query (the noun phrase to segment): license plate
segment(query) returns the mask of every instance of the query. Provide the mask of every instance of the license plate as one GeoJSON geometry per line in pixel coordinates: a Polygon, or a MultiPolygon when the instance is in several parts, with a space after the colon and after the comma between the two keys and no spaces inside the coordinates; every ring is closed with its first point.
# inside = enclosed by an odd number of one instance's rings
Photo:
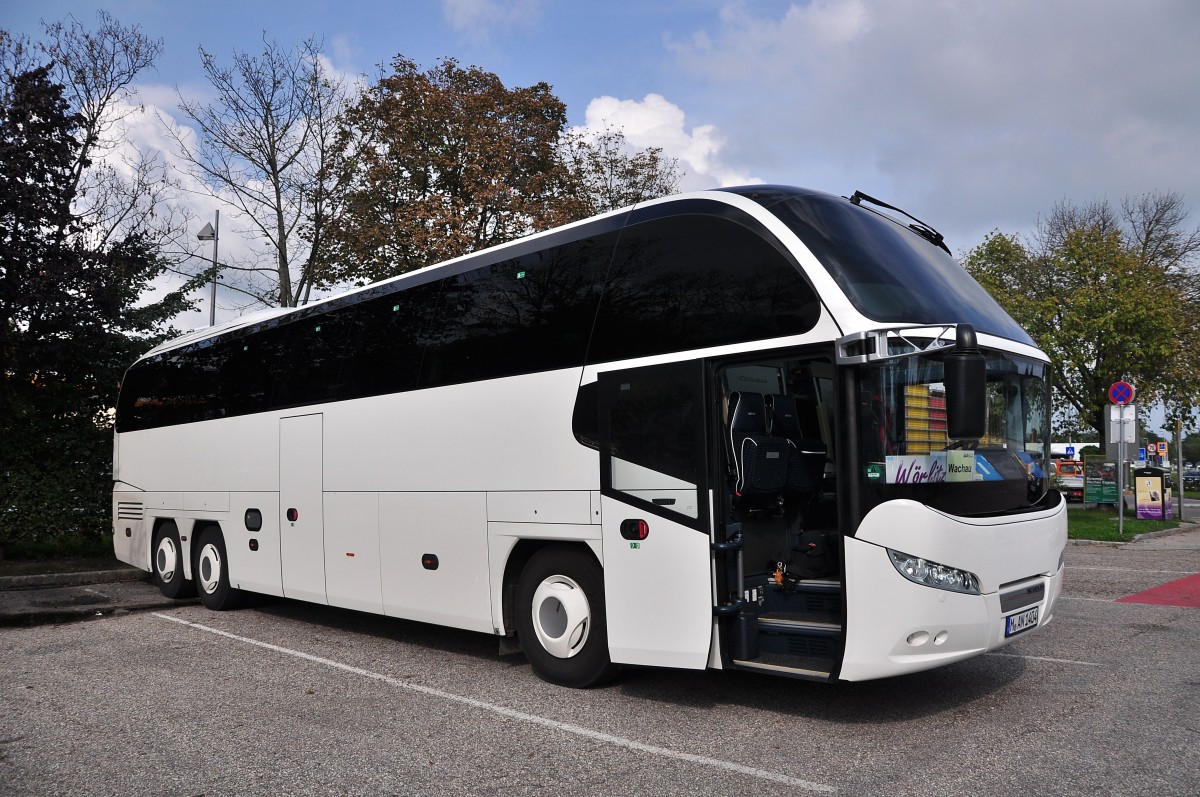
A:
{"type": "Polygon", "coordinates": [[[1039,611],[1039,607],[1035,607],[1006,617],[1005,637],[1010,637],[1035,627],[1038,625],[1039,611]]]}

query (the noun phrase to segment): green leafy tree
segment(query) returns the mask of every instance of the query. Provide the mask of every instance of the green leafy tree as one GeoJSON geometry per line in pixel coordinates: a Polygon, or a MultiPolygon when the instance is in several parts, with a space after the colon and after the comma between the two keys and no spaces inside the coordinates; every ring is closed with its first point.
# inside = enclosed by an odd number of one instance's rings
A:
{"type": "Polygon", "coordinates": [[[99,540],[107,527],[111,492],[111,414],[124,368],[152,342],[146,336],[186,306],[180,292],[157,302],[143,303],[143,294],[166,267],[145,235],[136,233],[97,244],[86,219],[74,213],[81,116],[69,112],[62,85],[52,82],[48,66],[6,75],[0,117],[0,378],[0,555],[57,552],[99,540]]]}
{"type": "Polygon", "coordinates": [[[1139,404],[1165,403],[1169,414],[1186,415],[1200,402],[1200,334],[1196,319],[1200,312],[1200,297],[1195,289],[1194,258],[1200,247],[1200,235],[1187,229],[1178,195],[1149,195],[1123,204],[1121,215],[1104,202],[1081,208],[1062,204],[1041,222],[1032,241],[994,231],[964,257],[964,266],[1027,330],[1052,360],[1054,389],[1068,412],[1105,437],[1107,390],[1114,381],[1127,380],[1137,387],[1139,404]]]}
{"type": "Polygon", "coordinates": [[[1185,461],[1195,463],[1200,463],[1200,433],[1192,433],[1185,436],[1182,443],[1183,456],[1185,461]]]}

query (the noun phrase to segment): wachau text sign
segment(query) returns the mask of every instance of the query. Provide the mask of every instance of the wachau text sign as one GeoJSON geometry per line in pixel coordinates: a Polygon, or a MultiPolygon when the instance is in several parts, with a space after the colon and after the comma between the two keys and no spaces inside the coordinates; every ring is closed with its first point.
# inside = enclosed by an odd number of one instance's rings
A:
{"type": "Polygon", "coordinates": [[[910,484],[984,481],[999,480],[1003,478],[983,456],[969,450],[953,450],[921,455],[886,456],[885,464],[886,469],[885,478],[888,484],[910,484]]]}

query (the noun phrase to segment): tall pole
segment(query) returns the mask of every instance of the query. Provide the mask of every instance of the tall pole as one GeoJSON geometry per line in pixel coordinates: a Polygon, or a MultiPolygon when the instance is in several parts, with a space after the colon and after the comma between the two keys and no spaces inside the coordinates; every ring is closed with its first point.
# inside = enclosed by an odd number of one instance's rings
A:
{"type": "Polygon", "coordinates": [[[1118,526],[1119,536],[1123,538],[1124,530],[1124,498],[1126,466],[1125,461],[1124,420],[1124,406],[1117,406],[1117,411],[1121,420],[1117,427],[1121,430],[1121,436],[1118,443],[1118,487],[1119,509],[1119,522],[1118,526]]]}
{"type": "Polygon", "coordinates": [[[215,212],[215,216],[213,240],[213,252],[212,256],[213,268],[210,297],[210,327],[215,325],[216,294],[217,286],[217,270],[218,254],[219,232],[219,208],[215,212]]]}
{"type": "Polygon", "coordinates": [[[1177,455],[1177,480],[1175,484],[1175,488],[1177,492],[1178,512],[1178,518],[1181,522],[1184,518],[1183,458],[1182,447],[1182,420],[1177,418],[1175,426],[1176,438],[1175,444],[1177,455]]]}

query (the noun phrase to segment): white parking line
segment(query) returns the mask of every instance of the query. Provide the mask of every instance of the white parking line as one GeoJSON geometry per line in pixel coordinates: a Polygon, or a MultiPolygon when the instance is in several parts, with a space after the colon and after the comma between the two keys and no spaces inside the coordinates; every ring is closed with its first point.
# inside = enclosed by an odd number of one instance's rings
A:
{"type": "Polygon", "coordinates": [[[153,616],[195,629],[381,682],[410,691],[460,704],[505,717],[660,757],[688,762],[815,792],[832,793],[837,790],[831,786],[789,777],[783,774],[699,755],[681,752],[615,736],[576,725],[529,714],[491,703],[408,682],[332,660],[224,631],[162,613],[153,613],[153,616]]]}
{"type": "Polygon", "coordinates": [[[1069,565],[1068,570],[1083,570],[1112,571],[1132,573],[1165,574],[1173,574],[1190,575],[1196,571],[1188,570],[1183,571],[1175,570],[1149,570],[1114,567],[1081,566],[1069,565]]]}
{"type": "Polygon", "coordinates": [[[1102,663],[1098,663],[1073,660],[1015,654],[993,652],[984,655],[1049,662],[1053,663],[1070,664],[1084,666],[1104,666],[1102,663]]]}

